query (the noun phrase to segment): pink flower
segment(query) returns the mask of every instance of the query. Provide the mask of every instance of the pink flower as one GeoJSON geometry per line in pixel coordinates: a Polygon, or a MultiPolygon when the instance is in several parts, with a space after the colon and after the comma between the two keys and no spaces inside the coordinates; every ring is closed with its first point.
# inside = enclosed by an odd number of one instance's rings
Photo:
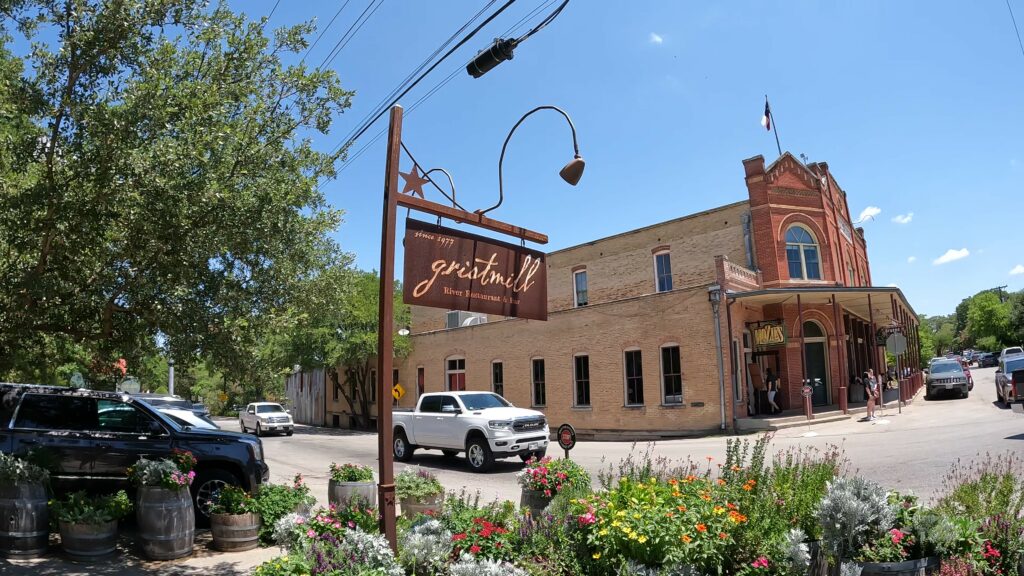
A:
{"type": "Polygon", "coordinates": [[[578,517],[578,521],[580,525],[587,525],[594,524],[596,521],[594,514],[590,512],[588,512],[578,517]]]}
{"type": "Polygon", "coordinates": [[[751,565],[752,567],[757,568],[768,568],[769,564],[768,559],[764,556],[759,556],[751,565]]]}
{"type": "Polygon", "coordinates": [[[315,530],[311,529],[309,529],[306,534],[308,537],[312,538],[316,536],[316,534],[315,530]]]}
{"type": "Polygon", "coordinates": [[[347,524],[350,529],[354,529],[356,526],[355,522],[351,520],[349,520],[347,524]]]}
{"type": "Polygon", "coordinates": [[[299,517],[300,518],[296,518],[295,522],[298,526],[299,525],[303,524],[305,520],[303,518],[299,517]]]}
{"type": "Polygon", "coordinates": [[[898,529],[895,528],[889,531],[893,544],[899,545],[905,535],[898,529]]]}

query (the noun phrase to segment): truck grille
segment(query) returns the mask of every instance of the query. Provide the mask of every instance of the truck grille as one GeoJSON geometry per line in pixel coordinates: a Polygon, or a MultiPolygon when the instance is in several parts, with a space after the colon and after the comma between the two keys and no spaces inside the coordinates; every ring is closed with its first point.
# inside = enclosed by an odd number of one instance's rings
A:
{"type": "Polygon", "coordinates": [[[268,423],[287,423],[289,419],[288,420],[288,417],[281,416],[283,417],[269,417],[268,419],[268,423]]]}
{"type": "Polygon", "coordinates": [[[547,438],[544,436],[534,436],[536,437],[532,437],[522,438],[517,441],[520,443],[526,443],[545,440],[547,438]]]}
{"type": "Polygon", "coordinates": [[[537,418],[532,418],[516,420],[513,426],[513,430],[516,432],[525,432],[543,429],[546,424],[546,419],[542,417],[537,418]]]}
{"type": "Polygon", "coordinates": [[[946,384],[963,383],[965,379],[961,378],[943,378],[937,379],[932,380],[932,384],[946,384]]]}

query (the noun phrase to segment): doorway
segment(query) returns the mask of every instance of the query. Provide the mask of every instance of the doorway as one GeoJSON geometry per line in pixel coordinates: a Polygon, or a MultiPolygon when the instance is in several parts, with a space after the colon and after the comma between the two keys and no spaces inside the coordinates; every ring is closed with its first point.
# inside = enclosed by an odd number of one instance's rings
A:
{"type": "Polygon", "coordinates": [[[827,337],[822,327],[816,321],[806,321],[803,325],[804,353],[806,361],[806,370],[805,377],[808,383],[812,388],[812,406],[824,406],[829,404],[829,391],[827,349],[827,337]]]}

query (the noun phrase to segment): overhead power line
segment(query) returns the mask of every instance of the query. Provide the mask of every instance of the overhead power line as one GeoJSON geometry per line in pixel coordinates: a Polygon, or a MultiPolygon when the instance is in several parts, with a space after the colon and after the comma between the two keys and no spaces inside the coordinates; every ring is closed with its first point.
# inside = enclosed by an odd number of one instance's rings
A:
{"type": "Polygon", "coordinates": [[[368,5],[341,37],[321,63],[318,68],[322,69],[329,65],[340,54],[343,49],[365,23],[378,9],[384,0],[371,0],[368,5]]]}
{"type": "Polygon", "coordinates": [[[332,18],[309,47],[303,55],[299,63],[303,62],[312,50],[319,42],[330,28],[344,9],[351,0],[345,0],[332,18]]]}
{"type": "Polygon", "coordinates": [[[1010,13],[1011,19],[1018,41],[1022,54],[1024,56],[1024,42],[1022,42],[1021,36],[1018,28],[1015,19],[1009,0],[1005,0],[1010,13]]]}

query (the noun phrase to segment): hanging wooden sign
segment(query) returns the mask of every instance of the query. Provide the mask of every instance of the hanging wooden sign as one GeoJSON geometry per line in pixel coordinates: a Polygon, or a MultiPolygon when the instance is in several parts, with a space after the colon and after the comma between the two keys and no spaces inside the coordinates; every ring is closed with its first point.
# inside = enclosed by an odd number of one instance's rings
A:
{"type": "Polygon", "coordinates": [[[542,252],[488,238],[411,219],[406,220],[403,290],[403,301],[407,304],[542,320],[547,320],[546,257],[542,252]]]}
{"type": "Polygon", "coordinates": [[[769,320],[748,324],[753,336],[754,345],[759,348],[776,347],[785,345],[787,340],[786,337],[783,320],[769,320]]]}

